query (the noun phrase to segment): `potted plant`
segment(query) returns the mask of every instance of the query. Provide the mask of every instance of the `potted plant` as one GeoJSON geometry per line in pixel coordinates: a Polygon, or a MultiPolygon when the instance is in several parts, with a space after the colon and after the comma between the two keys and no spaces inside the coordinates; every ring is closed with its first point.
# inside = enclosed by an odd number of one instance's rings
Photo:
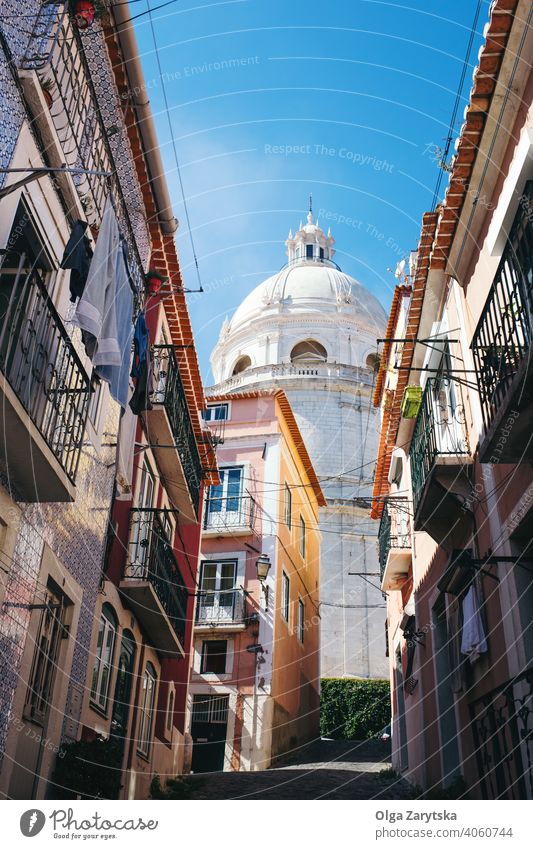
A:
{"type": "Polygon", "coordinates": [[[52,93],[54,89],[54,84],[53,80],[49,77],[40,80],[40,84],[43,94],[45,100],[49,109],[53,106],[53,98],[52,93]]]}
{"type": "Polygon", "coordinates": [[[78,29],[84,30],[92,26],[94,20],[100,19],[106,14],[106,7],[98,0],[74,0],[73,6],[74,12],[74,19],[78,29]]]}
{"type": "Polygon", "coordinates": [[[423,391],[421,386],[407,386],[404,391],[401,406],[401,417],[409,419],[413,419],[417,417],[420,408],[423,391]]]}
{"type": "Polygon", "coordinates": [[[148,292],[151,295],[155,295],[160,291],[161,287],[164,282],[168,281],[168,277],[161,274],[158,270],[154,269],[150,269],[145,275],[145,279],[148,292]]]}

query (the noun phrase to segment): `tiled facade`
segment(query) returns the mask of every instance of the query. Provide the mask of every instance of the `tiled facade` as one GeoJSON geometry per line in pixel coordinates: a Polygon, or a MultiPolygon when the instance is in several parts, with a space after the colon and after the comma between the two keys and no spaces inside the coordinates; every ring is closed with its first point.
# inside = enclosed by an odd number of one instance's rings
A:
{"type": "MultiPolygon", "coordinates": [[[[20,202],[48,257],[47,288],[58,316],[55,320],[70,341],[89,379],[92,367],[75,324],[68,289],[69,272],[58,267],[74,220],[84,218],[93,229],[93,246],[107,194],[112,193],[118,222],[128,246],[137,310],[144,303],[144,274],[150,262],[171,277],[177,293],[166,296],[169,341],[180,344],[190,329],[172,234],[159,223],[169,210],[160,210],[161,190],[157,196],[148,178],[147,154],[132,115],[132,96],[125,85],[122,49],[111,16],[82,33],[74,28],[68,4],[45,5],[29,0],[23,4],[3,3],[0,39],[0,82],[3,110],[0,144],[0,165],[6,169],[55,165],[57,157],[69,167],[90,170],[108,168],[113,177],[79,175],[38,178],[1,199],[0,247],[10,248],[20,202]],[[39,88],[45,78],[53,79],[52,104],[45,110],[39,88]]],[[[96,632],[106,591],[107,554],[113,529],[112,501],[115,488],[120,409],[104,384],[97,408],[86,418],[75,482],[56,470],[69,497],[62,501],[48,502],[39,495],[37,465],[31,504],[12,478],[19,472],[6,444],[0,496],[0,565],[4,574],[0,592],[0,796],[16,798],[38,798],[59,791],[50,787],[59,749],[81,739],[87,720],[87,699],[94,662],[96,632]],[[35,675],[36,639],[48,630],[54,643],[55,660],[44,697],[47,706],[38,722],[28,712],[35,675]],[[62,626],[56,630],[51,598],[61,598],[62,626]]],[[[214,469],[208,443],[197,448],[202,432],[200,417],[203,395],[193,346],[179,360],[196,448],[214,469]]],[[[146,656],[158,660],[139,624],[133,625],[133,614],[124,607],[123,622],[135,632],[146,656]]],[[[172,740],[172,754],[161,759],[162,771],[174,776],[180,770],[172,740]]],[[[149,780],[129,782],[128,794],[147,795],[149,780]]],[[[194,562],[199,536],[183,531],[194,562]]],[[[27,414],[21,420],[21,439],[34,430],[27,414]]],[[[17,182],[22,174],[1,174],[0,187],[17,182]]],[[[171,668],[166,680],[188,676],[185,660],[182,672],[171,668]]],[[[105,736],[105,723],[93,723],[93,732],[105,736]]],[[[184,723],[185,693],[181,693],[181,716],[184,723]]],[[[2,390],[12,392],[2,373],[2,390]]],[[[43,446],[47,462],[58,465],[43,446]]],[[[32,438],[42,445],[39,433],[32,438]]]]}

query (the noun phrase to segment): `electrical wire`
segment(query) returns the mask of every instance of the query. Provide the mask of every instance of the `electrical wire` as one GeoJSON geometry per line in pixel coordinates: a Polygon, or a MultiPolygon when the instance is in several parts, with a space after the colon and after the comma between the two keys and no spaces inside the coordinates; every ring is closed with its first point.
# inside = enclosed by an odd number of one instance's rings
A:
{"type": "MultiPolygon", "coordinates": [[[[454,133],[455,124],[460,103],[467,71],[469,67],[470,56],[475,36],[480,13],[482,5],[482,0],[478,0],[469,38],[458,87],[450,121],[448,133],[441,158],[442,163],[445,164],[448,156],[454,133]]],[[[431,209],[434,210],[438,202],[440,189],[445,171],[440,167],[434,192],[431,209]]]]}
{"type": "MultiPolygon", "coordinates": [[[[171,118],[165,82],[163,75],[160,55],[156,37],[154,24],[152,16],[152,11],[162,7],[151,9],[149,0],[147,0],[150,25],[156,59],[158,70],[159,72],[164,103],[167,120],[172,143],[172,147],[182,198],[189,235],[190,244],[198,282],[199,292],[203,292],[202,283],[189,213],[177,151],[177,146],[171,118]]],[[[169,0],[169,2],[174,2],[174,0],[169,0]]]]}

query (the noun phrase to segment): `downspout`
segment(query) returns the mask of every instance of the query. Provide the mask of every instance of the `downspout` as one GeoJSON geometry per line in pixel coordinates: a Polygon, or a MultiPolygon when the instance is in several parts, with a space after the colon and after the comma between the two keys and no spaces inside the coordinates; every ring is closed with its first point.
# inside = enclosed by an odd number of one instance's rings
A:
{"type": "Polygon", "coordinates": [[[147,87],[139,56],[139,51],[128,3],[112,5],[112,11],[116,24],[115,30],[123,56],[125,69],[130,85],[131,100],[136,113],[139,130],[143,141],[144,155],[152,189],[158,212],[159,224],[164,235],[174,235],[180,223],[174,216],[158,142],[152,112],[147,94],[147,87]]]}

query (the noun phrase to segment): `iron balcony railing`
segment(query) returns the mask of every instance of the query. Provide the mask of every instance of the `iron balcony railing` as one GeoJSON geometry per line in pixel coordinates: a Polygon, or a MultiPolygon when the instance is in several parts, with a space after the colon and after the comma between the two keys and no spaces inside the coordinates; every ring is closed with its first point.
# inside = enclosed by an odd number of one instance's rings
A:
{"type": "MultiPolygon", "coordinates": [[[[0,369],[34,424],[70,479],[74,483],[78,467],[86,423],[90,390],[90,380],[40,277],[38,271],[24,269],[25,258],[22,254],[18,269],[0,270],[0,369]]],[[[9,438],[18,439],[15,432],[9,438]]]]}
{"type": "Polygon", "coordinates": [[[142,215],[142,198],[140,187],[134,186],[129,169],[124,124],[103,34],[96,22],[84,34],[73,24],[71,4],[42,3],[31,25],[26,27],[30,33],[25,53],[20,62],[22,68],[36,71],[40,79],[48,81],[51,98],[50,116],[55,128],[65,163],[68,167],[85,169],[86,173],[72,176],[84,210],[84,216],[90,225],[100,226],[108,193],[112,193],[114,206],[130,251],[130,272],[138,294],[142,292],[144,283],[143,264],[140,257],[138,241],[149,242],[147,226],[142,215]],[[111,180],[97,174],[102,171],[112,174],[111,180]]]}
{"type": "Polygon", "coordinates": [[[197,515],[198,515],[202,477],[202,465],[198,449],[197,440],[194,432],[184,388],[175,351],[175,347],[171,345],[156,345],[153,352],[154,366],[153,370],[155,384],[154,388],[153,403],[163,405],[166,411],[176,446],[184,472],[192,502],[197,515]]]}
{"type": "Polygon", "coordinates": [[[406,499],[404,504],[393,505],[387,502],[384,505],[378,532],[378,540],[380,571],[381,581],[383,578],[389,553],[391,549],[409,549],[411,546],[411,538],[409,529],[408,510],[408,503],[406,499]]]}
{"type": "Polygon", "coordinates": [[[471,722],[482,794],[485,799],[524,799],[533,797],[533,668],[530,668],[470,704],[471,722]]]}
{"type": "Polygon", "coordinates": [[[449,391],[451,378],[443,377],[428,379],[423,395],[411,442],[410,454],[411,479],[413,495],[413,512],[416,514],[427,481],[439,456],[458,457],[468,455],[469,451],[465,426],[463,405],[453,402],[454,393],[449,391]]]}
{"type": "Polygon", "coordinates": [[[531,356],[530,350],[533,339],[533,181],[529,181],[520,199],[519,207],[492,285],[471,343],[485,429],[489,429],[498,412],[506,402],[509,389],[523,361],[531,356]]]}
{"type": "Polygon", "coordinates": [[[254,499],[250,496],[220,497],[208,495],[205,506],[203,525],[203,530],[225,530],[229,531],[239,528],[248,528],[251,532],[254,531],[256,507],[254,499]]]}
{"type": "Polygon", "coordinates": [[[244,623],[246,614],[245,601],[245,594],[242,588],[214,591],[200,590],[198,594],[196,613],[196,623],[210,625],[227,625],[244,623]]]}
{"type": "Polygon", "coordinates": [[[131,518],[128,560],[124,573],[124,580],[141,580],[150,582],[170,621],[175,632],[183,645],[185,636],[188,594],[169,537],[169,517],[167,511],[134,507],[130,512],[131,518]]]}

